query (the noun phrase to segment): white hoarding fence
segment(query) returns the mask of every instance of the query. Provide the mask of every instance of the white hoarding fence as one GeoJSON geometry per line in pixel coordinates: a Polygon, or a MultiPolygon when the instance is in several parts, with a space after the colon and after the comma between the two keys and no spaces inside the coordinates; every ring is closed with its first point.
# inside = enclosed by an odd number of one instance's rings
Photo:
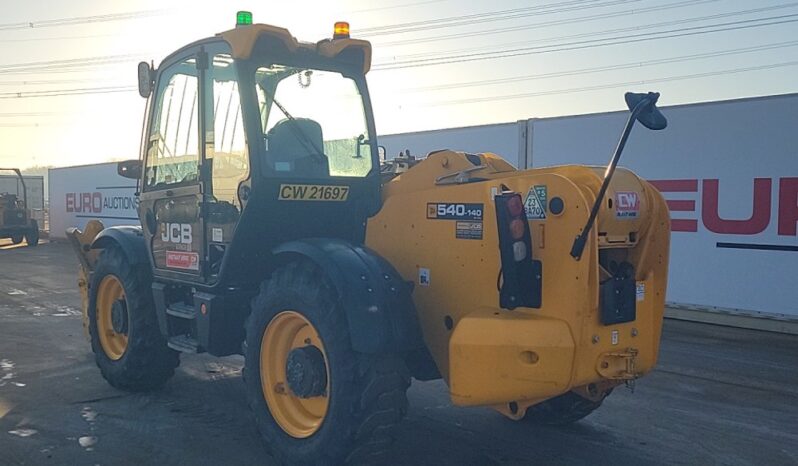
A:
{"type": "MultiPolygon", "coordinates": [[[[666,197],[672,216],[671,264],[667,299],[674,304],[798,318],[798,293],[796,275],[798,268],[798,130],[798,94],[663,108],[670,126],[662,132],[651,132],[638,125],[632,134],[621,163],[652,182],[666,197]]],[[[628,113],[616,113],[535,120],[532,160],[535,167],[568,163],[606,165],[628,113]]]]}
{"type": "Polygon", "coordinates": [[[119,225],[138,225],[138,200],[136,196],[136,181],[121,177],[117,174],[116,163],[51,169],[49,173],[50,233],[52,238],[64,238],[66,229],[75,226],[81,228],[91,219],[101,220],[106,226],[119,225]]]}
{"type": "Polygon", "coordinates": [[[378,142],[386,148],[386,154],[389,159],[409,149],[411,155],[418,157],[425,157],[428,153],[438,150],[447,149],[472,153],[491,152],[501,156],[516,167],[523,166],[520,162],[526,158],[521,141],[525,134],[526,128],[526,121],[516,123],[509,123],[428,131],[380,136],[378,142]]]}
{"type": "MultiPolygon", "coordinates": [[[[756,315],[762,313],[778,318],[798,319],[798,291],[795,278],[798,264],[798,94],[662,108],[671,125],[664,131],[652,132],[638,125],[631,135],[621,162],[655,184],[666,197],[672,216],[671,264],[667,299],[673,304],[756,315]]],[[[418,157],[441,147],[472,152],[495,152],[520,168],[567,164],[607,165],[628,116],[628,111],[602,114],[536,119],[521,122],[393,135],[379,138],[391,155],[407,148],[418,157]]]]}
{"type": "MultiPolygon", "coordinates": [[[[682,305],[798,320],[798,291],[796,279],[798,257],[798,94],[662,108],[670,123],[666,131],[652,132],[638,125],[631,136],[621,162],[655,184],[666,197],[673,217],[668,301],[682,305]]],[[[606,165],[628,116],[628,111],[602,114],[527,120],[520,122],[382,136],[378,142],[386,146],[389,158],[407,149],[421,157],[434,150],[445,148],[470,152],[495,152],[519,168],[566,164],[606,165]]],[[[50,170],[51,233],[60,238],[68,226],[83,226],[91,218],[101,219],[107,224],[138,224],[136,182],[117,176],[115,163],[50,170]]]]}

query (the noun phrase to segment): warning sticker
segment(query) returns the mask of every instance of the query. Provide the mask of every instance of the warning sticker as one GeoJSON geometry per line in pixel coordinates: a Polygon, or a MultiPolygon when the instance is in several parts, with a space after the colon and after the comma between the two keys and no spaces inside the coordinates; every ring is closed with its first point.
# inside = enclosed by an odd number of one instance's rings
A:
{"type": "Polygon", "coordinates": [[[645,300],[645,282],[637,282],[636,285],[636,302],[640,302],[645,300]]]}
{"type": "Polygon", "coordinates": [[[640,203],[639,193],[635,192],[616,192],[616,218],[621,219],[636,219],[639,217],[640,203]]]}
{"type": "Polygon", "coordinates": [[[537,185],[530,188],[524,203],[526,214],[528,220],[542,220],[546,219],[547,207],[547,187],[544,185],[537,185]]]}
{"type": "Polygon", "coordinates": [[[192,252],[166,251],[166,266],[169,268],[188,270],[193,270],[195,271],[199,269],[199,257],[198,253],[192,252]]]}
{"type": "Polygon", "coordinates": [[[480,221],[456,221],[456,239],[468,239],[483,240],[483,223],[480,221]]]}
{"type": "Polygon", "coordinates": [[[422,286],[426,287],[430,285],[430,270],[427,268],[419,268],[419,272],[418,279],[419,285],[422,286]]]}

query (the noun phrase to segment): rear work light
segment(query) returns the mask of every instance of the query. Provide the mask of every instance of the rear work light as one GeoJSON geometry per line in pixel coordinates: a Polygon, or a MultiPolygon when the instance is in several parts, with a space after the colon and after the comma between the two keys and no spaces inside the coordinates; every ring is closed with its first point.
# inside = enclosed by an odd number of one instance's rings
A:
{"type": "Polygon", "coordinates": [[[501,278],[499,286],[500,307],[507,309],[514,309],[518,307],[541,308],[542,274],[542,263],[532,259],[531,235],[523,203],[519,194],[510,192],[498,195],[494,198],[495,203],[501,260],[501,278]]]}
{"type": "Polygon", "coordinates": [[[350,26],[348,22],[341,22],[343,21],[334,23],[334,30],[333,39],[343,39],[350,38],[350,26]]]}

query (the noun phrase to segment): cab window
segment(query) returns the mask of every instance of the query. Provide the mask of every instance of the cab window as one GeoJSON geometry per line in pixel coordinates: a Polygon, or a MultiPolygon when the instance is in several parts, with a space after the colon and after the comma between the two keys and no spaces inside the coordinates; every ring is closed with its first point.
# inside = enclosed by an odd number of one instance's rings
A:
{"type": "Polygon", "coordinates": [[[197,183],[199,175],[198,100],[198,80],[196,74],[195,60],[192,58],[171,66],[162,74],[155,102],[154,118],[148,138],[145,171],[145,190],[173,187],[197,183]]]}
{"type": "Polygon", "coordinates": [[[274,64],[260,67],[256,70],[256,80],[263,127],[263,135],[267,148],[267,165],[279,176],[314,177],[366,177],[373,169],[371,137],[369,133],[363,99],[354,80],[334,71],[301,68],[274,64]]]}
{"type": "Polygon", "coordinates": [[[232,57],[228,54],[215,54],[211,66],[212,90],[213,131],[206,133],[206,158],[211,162],[212,172],[213,197],[218,201],[227,202],[241,208],[237,194],[240,183],[248,178],[249,170],[249,161],[246,143],[239,89],[234,70],[232,57]]]}

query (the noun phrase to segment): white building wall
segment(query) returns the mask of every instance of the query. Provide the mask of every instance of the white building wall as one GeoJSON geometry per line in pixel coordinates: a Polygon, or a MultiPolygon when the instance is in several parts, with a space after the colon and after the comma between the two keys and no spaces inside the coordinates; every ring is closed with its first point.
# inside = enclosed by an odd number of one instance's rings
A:
{"type": "MultiPolygon", "coordinates": [[[[443,149],[448,149],[473,153],[492,152],[502,157],[515,166],[519,166],[519,140],[525,127],[525,122],[457,128],[380,136],[378,140],[380,145],[385,147],[389,159],[408,149],[413,156],[423,157],[431,152],[443,149]]],[[[525,156],[521,155],[520,160],[524,160],[525,156]]]]}
{"type": "MultiPolygon", "coordinates": [[[[668,298],[671,303],[776,315],[798,320],[798,234],[798,94],[662,108],[671,125],[664,131],[654,133],[638,125],[633,132],[620,164],[651,180],[663,191],[672,213],[673,227],[668,298]]],[[[575,164],[607,164],[627,117],[626,111],[602,114],[532,120],[501,124],[381,136],[378,141],[386,147],[389,158],[408,148],[412,155],[421,156],[438,149],[497,153],[517,167],[575,164]]],[[[118,176],[114,164],[51,169],[49,193],[52,237],[62,237],[69,226],[83,227],[90,218],[100,218],[106,225],[137,224],[135,182],[118,176]]]]}
{"type": "MultiPolygon", "coordinates": [[[[634,129],[620,163],[647,179],[656,181],[669,203],[673,225],[668,301],[681,304],[798,316],[798,237],[795,230],[798,217],[798,95],[790,95],[662,108],[669,121],[669,127],[659,133],[638,126],[634,129]],[[760,191],[755,195],[755,183],[760,191]]],[[[573,163],[604,165],[608,162],[627,117],[627,112],[536,120],[533,125],[532,162],[533,167],[573,163]]]]}
{"type": "Polygon", "coordinates": [[[138,201],[135,195],[137,181],[124,178],[117,174],[115,162],[102,164],[50,169],[49,175],[50,238],[65,238],[65,229],[75,226],[82,229],[90,219],[100,219],[106,226],[121,225],[139,225],[137,210],[138,201]]]}

